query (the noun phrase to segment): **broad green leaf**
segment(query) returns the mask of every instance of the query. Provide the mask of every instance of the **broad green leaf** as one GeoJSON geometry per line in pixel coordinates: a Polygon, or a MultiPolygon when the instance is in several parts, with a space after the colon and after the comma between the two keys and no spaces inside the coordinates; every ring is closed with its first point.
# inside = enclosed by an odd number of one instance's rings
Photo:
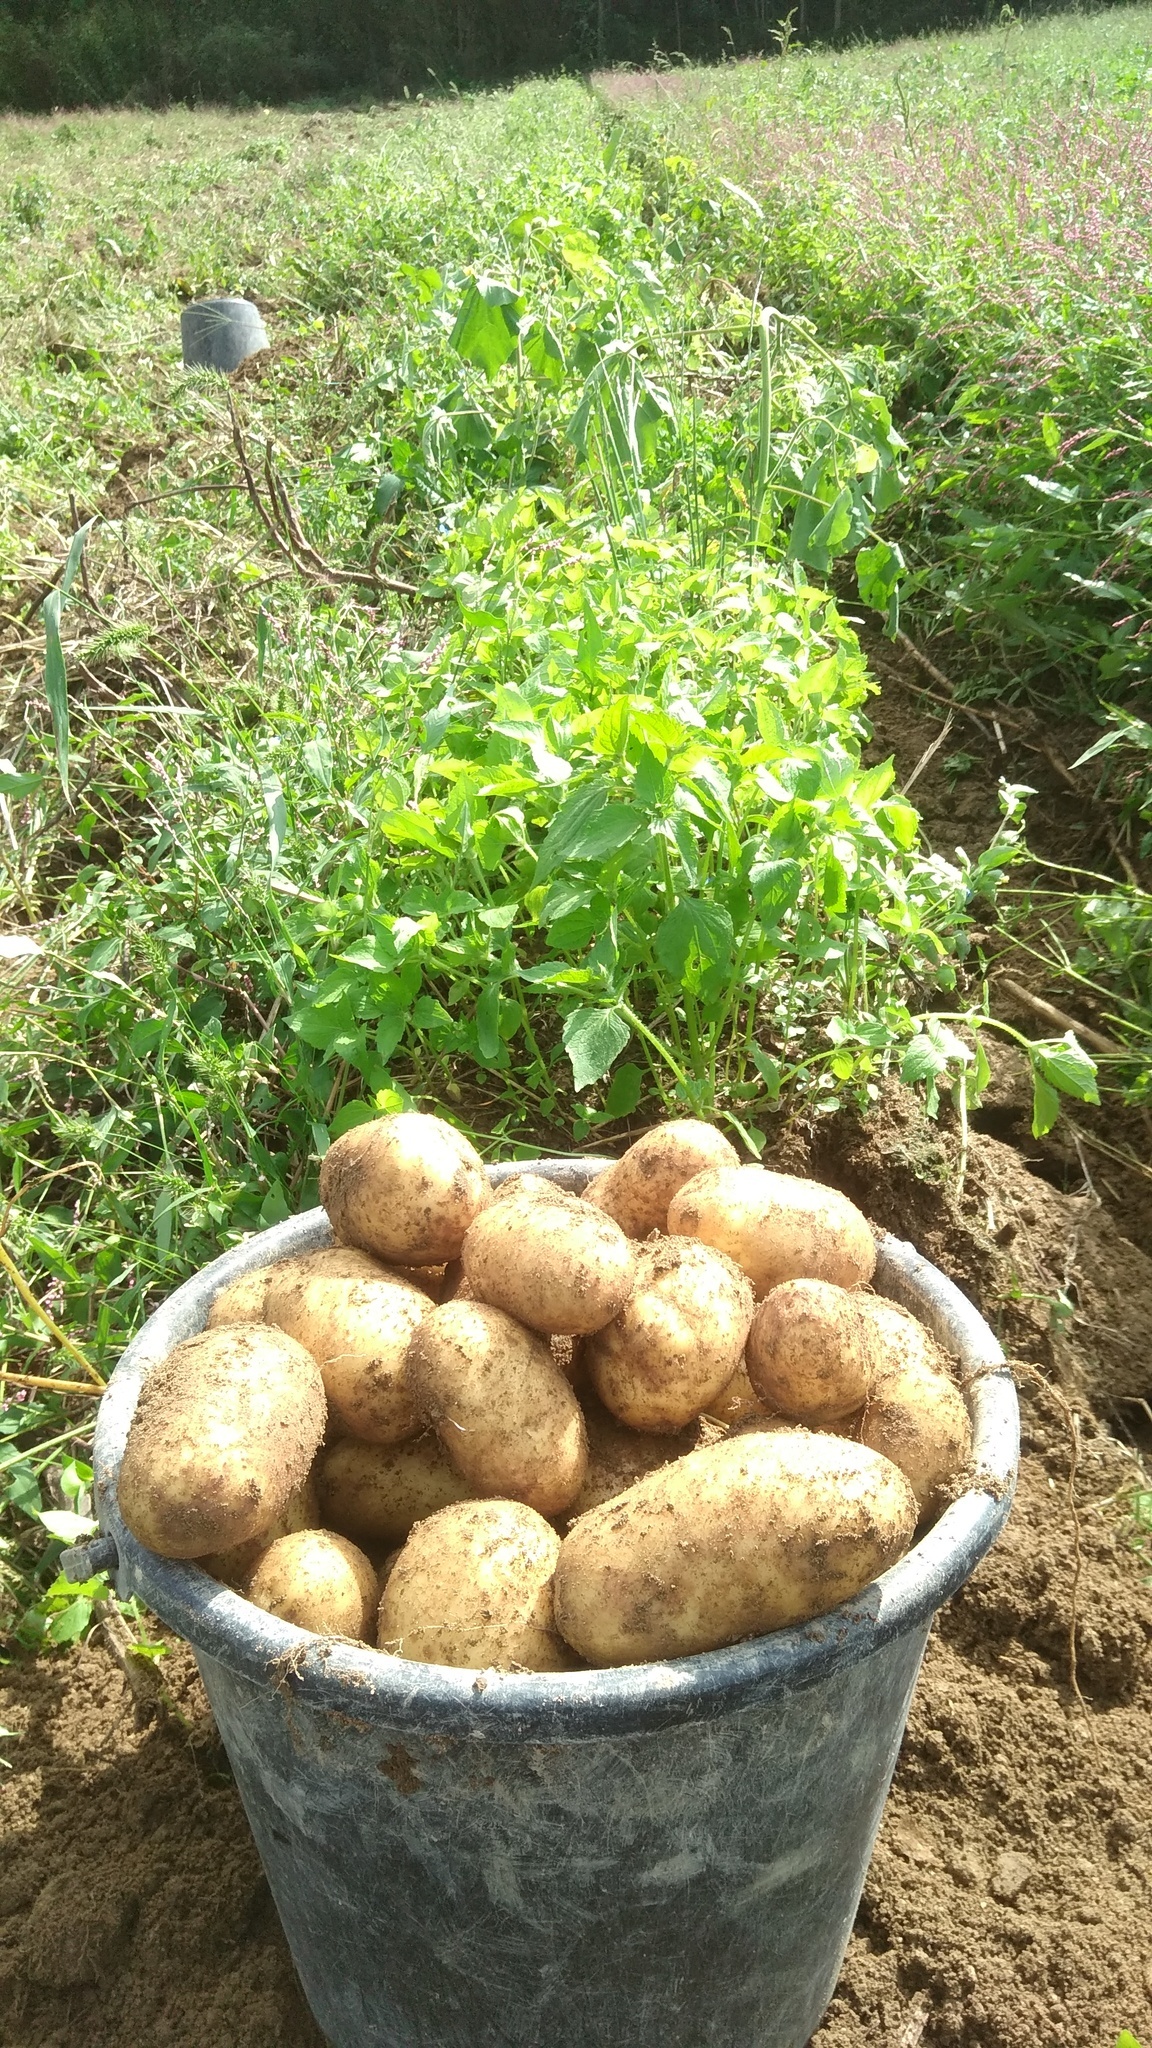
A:
{"type": "Polygon", "coordinates": [[[891,637],[897,632],[899,624],[899,602],[900,580],[905,570],[904,559],[898,545],[880,540],[872,546],[860,549],[856,556],[857,585],[861,602],[884,616],[886,633],[891,637]]]}
{"type": "Polygon", "coordinates": [[[516,350],[519,334],[519,320],[524,304],[511,288],[481,276],[469,285],[450,338],[451,345],[462,358],[480,368],[488,378],[494,377],[516,350]]]}
{"type": "Polygon", "coordinates": [[[754,902],[761,919],[776,923],[798,901],[804,881],[804,871],[799,861],[792,859],[760,858],[753,861],[749,879],[754,902]]]}
{"type": "Polygon", "coordinates": [[[535,881],[538,885],[558,867],[572,861],[600,860],[627,844],[645,823],[645,813],[633,805],[609,802],[607,789],[601,784],[577,792],[565,801],[546,834],[538,856],[535,881]]]}
{"type": "Polygon", "coordinates": [[[1044,1136],[1052,1129],[1059,1115],[1059,1094],[1044,1076],[1039,1067],[1033,1066],[1033,1092],[1032,1135],[1037,1138],[1044,1136]]]}
{"type": "Polygon", "coordinates": [[[46,1632],[48,1640],[55,1644],[65,1644],[75,1641],[89,1625],[93,1608],[92,1600],[82,1595],[74,1598],[56,1613],[49,1622],[46,1632]]]}
{"type": "Polygon", "coordinates": [[[619,1118],[630,1116],[638,1105],[643,1087],[643,1071],[633,1063],[627,1062],[617,1068],[613,1074],[611,1083],[604,1099],[604,1110],[607,1115],[619,1118]]]}
{"type": "Polygon", "coordinates": [[[30,1517],[38,1516],[41,1512],[42,1500],[35,1472],[29,1464],[22,1462],[10,1466],[4,1471],[0,1491],[0,1500],[30,1517]]]}
{"type": "Polygon", "coordinates": [[[41,774],[20,772],[9,759],[0,759],[0,794],[11,799],[21,799],[31,794],[41,786],[43,779],[41,774]]]}
{"type": "Polygon", "coordinates": [[[481,1056],[485,1059],[493,1059],[500,1050],[502,1043],[499,1030],[500,1010],[500,983],[492,982],[483,989],[477,1001],[475,1014],[477,1031],[477,1041],[481,1056]]]}
{"type": "Polygon", "coordinates": [[[1069,1029],[1061,1040],[1037,1041],[1031,1047],[1031,1056],[1034,1068],[1052,1088],[1077,1100],[1095,1104],[1099,1102],[1096,1064],[1078,1041],[1073,1031],[1069,1029]]]}
{"type": "Polygon", "coordinates": [[[380,813],[376,820],[378,828],[392,844],[401,847],[423,848],[450,858],[454,856],[456,850],[445,841],[430,817],[424,813],[407,810],[394,810],[380,813]]]}
{"type": "Polygon", "coordinates": [[[631,1034],[629,1026],[616,1011],[605,1009],[580,1009],[571,1013],[564,1024],[562,1040],[572,1066],[574,1087],[579,1092],[604,1077],[629,1041],[631,1034]]]}
{"type": "Polygon", "coordinates": [[[38,1518],[52,1536],[70,1543],[93,1533],[98,1526],[96,1519],[68,1510],[43,1510],[38,1518]]]}
{"type": "Polygon", "coordinates": [[[682,982],[694,951],[709,965],[722,966],[730,959],[733,940],[733,924],[729,913],[720,906],[700,899],[683,898],[658,926],[654,942],[654,953],[662,969],[674,979],[682,982]]]}
{"type": "Polygon", "coordinates": [[[550,327],[542,321],[534,320],[522,341],[525,358],[534,376],[558,389],[563,385],[565,377],[565,360],[561,343],[550,327]]]}
{"type": "Polygon", "coordinates": [[[302,751],[304,763],[315,782],[326,791],[331,791],[333,778],[333,753],[331,744],[327,737],[321,734],[306,742],[302,751]]]}
{"type": "Polygon", "coordinates": [[[403,480],[391,471],[383,471],[380,476],[374,493],[369,523],[376,523],[383,519],[386,514],[404,489],[403,480]]]}
{"type": "Polygon", "coordinates": [[[357,1099],[344,1104],[334,1116],[328,1129],[327,1136],[329,1145],[349,1130],[365,1123],[374,1121],[379,1113],[378,1109],[370,1102],[362,1099],[357,1099]]]}

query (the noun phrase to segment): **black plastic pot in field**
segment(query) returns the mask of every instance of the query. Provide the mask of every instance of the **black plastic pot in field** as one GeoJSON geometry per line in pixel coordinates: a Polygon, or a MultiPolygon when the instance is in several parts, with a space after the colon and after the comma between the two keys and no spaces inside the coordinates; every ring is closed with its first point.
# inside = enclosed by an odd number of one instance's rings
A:
{"type": "MultiPolygon", "coordinates": [[[[101,1404],[93,1459],[104,1544],[76,1554],[76,1570],[90,1571],[96,1556],[193,1646],[307,1997],[333,2048],[800,2048],[819,2024],[844,1955],[934,1611],[960,1588],[997,1536],[1008,1513],[1019,1447],[1016,1393],[991,1330],[960,1292],[909,1245],[885,1238],[874,1284],[921,1316],[969,1373],[977,1482],[890,1571],[841,1608],[806,1625],[671,1663],[550,1675],[486,1673],[418,1664],[310,1635],[257,1609],[197,1568],[148,1553],[127,1533],[115,1503],[118,1469],[143,1376],[179,1341],[201,1329],[215,1291],[247,1269],[330,1242],[328,1220],[318,1209],[260,1234],[193,1277],[154,1315],[125,1354],[101,1404]]],[[[605,1161],[551,1161],[533,1168],[581,1188],[605,1161]]]]}

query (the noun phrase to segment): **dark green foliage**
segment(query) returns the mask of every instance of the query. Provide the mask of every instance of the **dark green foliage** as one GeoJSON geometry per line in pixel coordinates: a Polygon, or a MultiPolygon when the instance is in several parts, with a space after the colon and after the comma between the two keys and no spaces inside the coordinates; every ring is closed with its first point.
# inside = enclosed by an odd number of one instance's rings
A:
{"type": "MultiPolygon", "coordinates": [[[[783,0],[529,0],[288,0],[0,0],[0,106],[32,112],[122,101],[159,106],[176,100],[268,103],[346,95],[373,97],[479,84],[540,72],[659,60],[662,52],[708,62],[776,47],[783,0]]],[[[804,0],[792,11],[794,29],[808,42],[924,33],[946,26],[975,25],[998,17],[991,0],[804,0]]]]}

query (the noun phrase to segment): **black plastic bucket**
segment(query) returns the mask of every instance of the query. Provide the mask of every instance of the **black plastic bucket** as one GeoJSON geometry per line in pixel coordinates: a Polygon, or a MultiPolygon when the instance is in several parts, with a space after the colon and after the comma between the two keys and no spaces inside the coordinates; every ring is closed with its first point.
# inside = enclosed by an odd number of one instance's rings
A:
{"type": "MultiPolygon", "coordinates": [[[[149,1321],[124,1356],[101,1403],[94,1456],[103,1554],[124,1594],[136,1594],[192,1644],[307,1997],[333,2048],[804,2048],[836,1985],[933,1615],[989,1549],[1007,1516],[1019,1448],[1016,1395],[1007,1370],[983,1372],[970,1387],[978,1485],[954,1503],[909,1554],[857,1598],[814,1623],[687,1659],[558,1676],[486,1674],[413,1663],[310,1635],[257,1609],[192,1565],[162,1560],[133,1541],[118,1515],[115,1483],[142,1376],[180,1340],[202,1328],[214,1292],[250,1267],[331,1241],[325,1215],[317,1210],[252,1238],[182,1286],[149,1321]]],[[[992,1332],[958,1290],[908,1245],[884,1239],[875,1285],[920,1314],[969,1370],[1004,1364],[992,1332]]],[[[603,1162],[546,1162],[552,1176],[580,1187],[603,1162]]]]}

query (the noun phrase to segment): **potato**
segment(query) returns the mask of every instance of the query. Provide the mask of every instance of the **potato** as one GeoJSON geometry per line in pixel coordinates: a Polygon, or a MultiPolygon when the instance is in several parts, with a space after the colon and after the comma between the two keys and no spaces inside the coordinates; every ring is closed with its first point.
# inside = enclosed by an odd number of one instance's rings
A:
{"type": "Polygon", "coordinates": [[[317,1465],[316,1480],[322,1509],[327,1523],[361,1545],[394,1546],[404,1542],[414,1524],[444,1507],[468,1499],[473,1491],[457,1473],[434,1433],[426,1432],[417,1438],[394,1446],[380,1446],[348,1438],[327,1448],[317,1465]]]}
{"type": "Polygon", "coordinates": [[[555,1628],[551,1585],[561,1542],[547,1522],[525,1504],[502,1500],[487,1500],[444,1509],[415,1528],[389,1573],[380,1599],[377,1642],[381,1650],[414,1661],[478,1669],[553,1671],[573,1669],[577,1662],[555,1628]]]}
{"type": "Polygon", "coordinates": [[[916,1497],[921,1517],[938,1513],[947,1502],[952,1484],[969,1464],[972,1453],[972,1428],[961,1391],[947,1374],[919,1361],[899,1363],[874,1378],[860,1425],[860,1442],[891,1460],[904,1473],[916,1497]]]}
{"type": "Polygon", "coordinates": [[[258,1324],[237,1324],[206,1331],[178,1345],[144,1380],[121,1466],[118,1487],[120,1510],[134,1537],[162,1556],[196,1559],[248,1541],[269,1529],[306,1478],[323,1435],[326,1407],[320,1370],[307,1350],[280,1330],[258,1324]]]}
{"type": "Polygon", "coordinates": [[[319,1529],[322,1519],[315,1482],[310,1474],[292,1495],[281,1512],[258,1537],[224,1551],[208,1554],[197,1560],[201,1568],[226,1584],[241,1587],[263,1551],[277,1538],[304,1530],[319,1529]]]}
{"type": "Polygon", "coordinates": [[[325,1269],[274,1274],[267,1289],[267,1315],[310,1351],[321,1368],[332,1421],[340,1431],[369,1442],[395,1444],[419,1433],[422,1425],[408,1386],[404,1361],[411,1336],[432,1306],[426,1293],[381,1268],[372,1277],[342,1278],[325,1269]]]}
{"type": "Polygon", "coordinates": [[[691,1431],[660,1435],[635,1431],[618,1421],[593,1395],[583,1402],[588,1441],[588,1463],[584,1483],[568,1514],[569,1522],[623,1493],[640,1478],[671,1463],[694,1447],[691,1431]]]}
{"type": "Polygon", "coordinates": [[[635,1289],[620,1312],[605,1328],[585,1339],[581,1348],[595,1392],[610,1411],[630,1428],[667,1433],[683,1428],[727,1385],[740,1362],[754,1307],[751,1287],[739,1268],[722,1253],[688,1238],[664,1237],[637,1249],[635,1289]]]}
{"type": "Polygon", "coordinates": [[[414,1334],[408,1353],[407,1377],[420,1414],[435,1426],[449,1458],[474,1493],[519,1501],[546,1515],[558,1514],[571,1504],[583,1483],[587,1462],[587,1441],[582,1413],[568,1380],[553,1359],[548,1342],[499,1309],[485,1303],[456,1300],[429,1311],[414,1334]]]}
{"type": "Polygon", "coordinates": [[[532,1329],[548,1334],[579,1336],[600,1329],[619,1312],[632,1291],[636,1251],[616,1224],[580,1199],[550,1188],[548,1198],[511,1194],[481,1213],[469,1229],[462,1248],[463,1270],[476,1300],[502,1309],[532,1329]]]}
{"type": "Polygon", "coordinates": [[[490,1189],[483,1163],[467,1139],[442,1118],[406,1111],[354,1127],[331,1144],[320,1169],[320,1196],[337,1238],[386,1260],[417,1266],[435,1265],[458,1257],[466,1229],[489,1201],[490,1189]]]}
{"type": "Polygon", "coordinates": [[[565,1191],[554,1182],[529,1170],[507,1175],[492,1191],[492,1202],[498,1202],[510,1199],[541,1199],[568,1198],[565,1191]]]}
{"type": "Polygon", "coordinates": [[[951,1368],[947,1355],[927,1327],[910,1311],[888,1298],[868,1292],[860,1292],[855,1298],[878,1338],[885,1372],[889,1372],[901,1366],[917,1366],[941,1373],[951,1379],[951,1368]]]}
{"type": "Polygon", "coordinates": [[[739,1165],[738,1153],[729,1141],[709,1124],[689,1119],[676,1120],[648,1131],[591,1183],[584,1197],[614,1219],[629,1238],[642,1239],[656,1231],[668,1230],[668,1208],[674,1194],[688,1181],[706,1170],[739,1165]]]}
{"type": "Polygon", "coordinates": [[[238,1323],[265,1322],[265,1300],[268,1278],[275,1268],[271,1265],[263,1265],[251,1269],[220,1289],[214,1297],[207,1318],[207,1327],[211,1329],[238,1323]]]}
{"type": "Polygon", "coordinates": [[[900,1557],[915,1533],[916,1505],[907,1479],[888,1459],[860,1445],[798,1429],[742,1435],[691,1453],[578,1520],[563,1541],[555,1582],[555,1614],[561,1632],[572,1647],[595,1665],[619,1665],[690,1655],[808,1620],[850,1598],[900,1557]]]}
{"type": "Polygon", "coordinates": [[[865,1217],[845,1196],[814,1181],[778,1173],[756,1166],[740,1166],[703,1172],[680,1189],[669,1204],[668,1229],[671,1234],[695,1236],[731,1256],[750,1279],[758,1298],[786,1280],[802,1277],[821,1279],[850,1289],[870,1280],[876,1262],[875,1242],[865,1217]]]}
{"type": "Polygon", "coordinates": [[[373,1641],[378,1593],[377,1573],[367,1557],[349,1540],[326,1529],[308,1529],[279,1537],[260,1555],[245,1588],[246,1597],[257,1606],[298,1627],[322,1635],[373,1641]]]}
{"type": "Polygon", "coordinates": [[[867,1311],[867,1298],[820,1279],[792,1279],[772,1289],[757,1305],[747,1340],[746,1363],[751,1384],[769,1408],[787,1417],[819,1427],[862,1407],[873,1375],[884,1363],[883,1337],[867,1311]]]}
{"type": "Polygon", "coordinates": [[[776,1420],[775,1416],[752,1385],[744,1359],[723,1389],[707,1403],[704,1414],[731,1429],[746,1422],[776,1420]]]}

